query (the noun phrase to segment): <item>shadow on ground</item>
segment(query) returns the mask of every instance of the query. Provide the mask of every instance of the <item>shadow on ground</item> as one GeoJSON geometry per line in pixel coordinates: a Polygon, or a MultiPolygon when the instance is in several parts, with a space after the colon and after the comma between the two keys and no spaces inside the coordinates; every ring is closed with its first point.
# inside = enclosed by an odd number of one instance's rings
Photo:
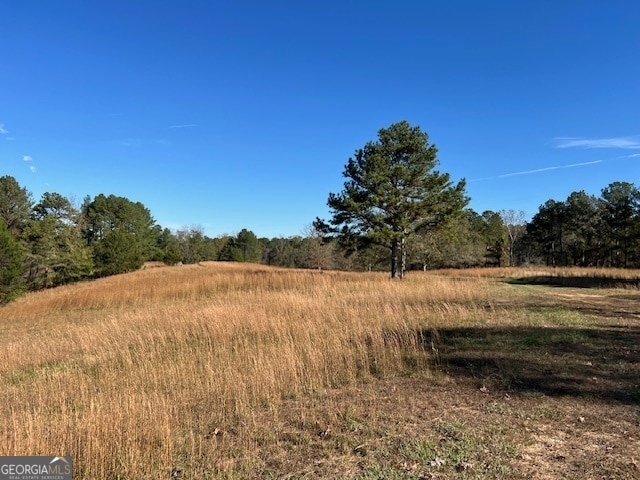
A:
{"type": "Polygon", "coordinates": [[[428,349],[434,353],[437,367],[449,375],[473,378],[480,387],[543,394],[553,396],[577,396],[640,405],[640,327],[609,326],[593,328],[562,327],[558,328],[533,327],[529,328],[452,328],[420,333],[428,349]]]}
{"type": "Polygon", "coordinates": [[[518,285],[539,285],[561,287],[584,288],[623,288],[627,287],[640,288],[640,278],[636,279],[624,279],[593,276],[595,277],[579,276],[555,276],[550,275],[546,276],[534,276],[511,279],[506,282],[518,285]]]}

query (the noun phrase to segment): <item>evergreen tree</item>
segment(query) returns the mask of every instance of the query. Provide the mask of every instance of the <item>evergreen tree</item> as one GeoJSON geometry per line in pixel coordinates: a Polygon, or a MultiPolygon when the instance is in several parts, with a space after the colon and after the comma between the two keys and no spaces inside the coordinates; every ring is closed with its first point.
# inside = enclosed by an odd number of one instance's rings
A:
{"type": "Polygon", "coordinates": [[[598,264],[598,255],[602,252],[603,238],[601,234],[603,230],[602,219],[602,204],[595,196],[589,195],[583,191],[571,193],[566,202],[566,217],[565,240],[571,264],[585,267],[598,264]]]}
{"type": "Polygon", "coordinates": [[[258,263],[262,261],[264,251],[266,247],[263,242],[259,240],[253,232],[243,228],[236,237],[231,239],[226,244],[220,253],[220,260],[229,261],[258,263]]]}
{"type": "Polygon", "coordinates": [[[15,239],[19,237],[26,227],[30,219],[32,205],[31,194],[26,189],[21,187],[13,176],[4,176],[0,178],[0,220],[3,220],[8,230],[15,239]]]}
{"type": "Polygon", "coordinates": [[[639,244],[640,226],[640,192],[633,184],[626,182],[614,182],[602,190],[603,216],[610,242],[610,261],[612,266],[627,267],[638,258],[637,249],[639,244]]]}
{"type": "Polygon", "coordinates": [[[96,273],[101,276],[130,271],[141,266],[145,261],[153,259],[160,254],[158,247],[160,231],[156,228],[155,221],[146,207],[140,202],[135,203],[126,198],[113,195],[106,196],[100,193],[93,201],[86,199],[83,206],[84,228],[84,235],[93,252],[96,273]],[[118,259],[124,260],[124,264],[118,265],[118,259]],[[116,248],[114,252],[109,252],[109,248],[116,248]]]}
{"type": "Polygon", "coordinates": [[[527,226],[527,233],[536,243],[540,252],[545,259],[545,263],[550,266],[561,266],[566,264],[564,241],[565,239],[564,234],[566,227],[566,203],[548,199],[548,201],[540,207],[538,212],[527,226]]]}
{"type": "Polygon", "coordinates": [[[431,228],[453,213],[461,210],[468,203],[464,180],[453,186],[448,174],[433,170],[438,164],[436,147],[428,143],[428,135],[422,132],[419,127],[412,127],[405,120],[378,131],[378,140],[367,144],[348,160],[342,175],[347,178],[342,193],[329,195],[328,204],[333,215],[328,224],[318,218],[313,225],[320,231],[336,235],[345,243],[359,242],[381,244],[390,250],[391,278],[403,277],[406,257],[406,240],[413,233],[431,228]]]}
{"type": "Polygon", "coordinates": [[[22,251],[18,242],[13,239],[8,229],[4,220],[0,219],[0,304],[5,303],[11,300],[23,291],[22,273],[22,251]]]}
{"type": "Polygon", "coordinates": [[[96,273],[99,276],[105,276],[134,271],[140,269],[144,262],[143,252],[140,244],[137,240],[134,233],[127,232],[119,229],[115,229],[106,233],[94,246],[93,258],[95,263],[96,273]]]}
{"type": "Polygon", "coordinates": [[[29,288],[34,289],[46,288],[80,280],[93,274],[93,262],[91,256],[91,252],[83,238],[78,223],[79,213],[73,206],[70,200],[56,193],[46,192],[42,197],[41,201],[34,206],[32,218],[24,234],[27,251],[25,258],[25,266],[29,288]]]}

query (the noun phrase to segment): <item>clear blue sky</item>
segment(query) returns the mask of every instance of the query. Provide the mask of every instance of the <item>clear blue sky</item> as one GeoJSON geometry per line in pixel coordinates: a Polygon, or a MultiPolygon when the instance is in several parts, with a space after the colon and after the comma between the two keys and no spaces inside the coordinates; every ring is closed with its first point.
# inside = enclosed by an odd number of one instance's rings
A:
{"type": "Polygon", "coordinates": [[[378,130],[402,119],[421,127],[439,149],[440,170],[449,172],[454,180],[466,177],[474,211],[514,209],[533,215],[547,199],[563,200],[576,189],[595,194],[617,179],[640,185],[640,4],[637,0],[473,1],[222,1],[164,0],[52,1],[4,1],[0,13],[0,174],[11,174],[38,199],[47,190],[82,199],[85,195],[116,194],[144,203],[161,225],[171,228],[200,224],[210,237],[247,228],[265,237],[297,235],[318,216],[328,217],[327,195],[341,190],[343,166],[355,150],[376,137],[378,130]]]}

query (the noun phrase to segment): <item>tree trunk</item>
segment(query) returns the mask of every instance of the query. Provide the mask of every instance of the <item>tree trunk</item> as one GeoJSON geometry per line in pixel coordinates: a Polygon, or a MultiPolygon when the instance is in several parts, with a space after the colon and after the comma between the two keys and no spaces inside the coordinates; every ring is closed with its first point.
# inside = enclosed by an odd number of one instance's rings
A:
{"type": "Polygon", "coordinates": [[[398,241],[394,239],[391,245],[391,279],[399,278],[398,267],[398,241]]]}
{"type": "Polygon", "coordinates": [[[400,278],[404,278],[406,270],[406,239],[404,236],[401,241],[401,261],[400,278]]]}

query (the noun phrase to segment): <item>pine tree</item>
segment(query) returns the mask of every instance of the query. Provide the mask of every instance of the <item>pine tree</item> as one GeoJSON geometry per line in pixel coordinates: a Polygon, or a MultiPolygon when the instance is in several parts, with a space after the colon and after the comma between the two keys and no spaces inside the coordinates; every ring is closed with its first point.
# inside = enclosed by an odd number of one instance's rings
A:
{"type": "Polygon", "coordinates": [[[8,302],[17,296],[23,290],[22,273],[22,251],[18,242],[13,239],[4,221],[0,218],[0,304],[8,302]]]}
{"type": "Polygon", "coordinates": [[[336,235],[345,244],[353,245],[358,242],[379,244],[389,248],[391,277],[396,278],[404,276],[407,238],[415,232],[428,230],[453,213],[461,210],[468,202],[465,192],[465,182],[461,181],[454,187],[448,174],[433,170],[438,163],[436,147],[428,142],[428,135],[406,121],[402,121],[378,132],[378,140],[367,144],[348,160],[343,173],[346,178],[343,191],[338,194],[331,193],[327,201],[333,215],[328,224],[317,218],[314,227],[323,232],[336,235]]]}

